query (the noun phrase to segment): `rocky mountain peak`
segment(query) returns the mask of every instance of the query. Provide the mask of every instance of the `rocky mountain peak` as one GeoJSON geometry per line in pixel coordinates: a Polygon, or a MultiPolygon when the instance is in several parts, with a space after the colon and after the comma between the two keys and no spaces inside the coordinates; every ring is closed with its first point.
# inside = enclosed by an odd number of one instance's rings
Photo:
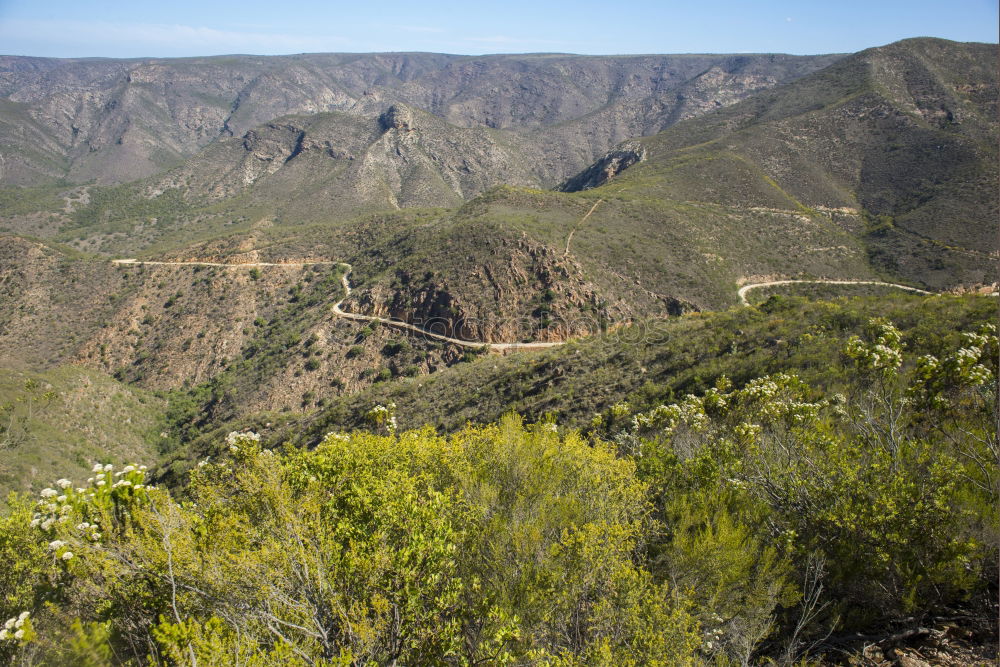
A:
{"type": "Polygon", "coordinates": [[[379,117],[379,122],[382,128],[387,131],[395,129],[409,132],[415,130],[414,116],[413,112],[405,106],[400,104],[394,104],[379,117]]]}

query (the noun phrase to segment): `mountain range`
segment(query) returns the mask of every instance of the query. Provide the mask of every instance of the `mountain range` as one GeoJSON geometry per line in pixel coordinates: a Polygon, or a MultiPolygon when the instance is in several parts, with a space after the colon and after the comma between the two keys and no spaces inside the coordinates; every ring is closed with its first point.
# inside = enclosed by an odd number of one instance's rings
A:
{"type": "Polygon", "coordinates": [[[723,55],[590,57],[553,54],[473,57],[418,53],[382,54],[322,54],[272,57],[232,56],[209,58],[124,60],[0,57],[0,95],[4,98],[2,144],[8,159],[2,181],[27,185],[48,180],[120,182],[152,174],[185,160],[217,140],[238,137],[281,116],[339,112],[373,119],[396,102],[424,110],[455,126],[501,129],[528,138],[556,128],[570,165],[583,164],[624,138],[656,132],[682,119],[737,101],[758,90],[790,80],[834,62],[839,56],[723,55]]]}
{"type": "Polygon", "coordinates": [[[69,365],[100,374],[131,392],[167,392],[195,412],[163,417],[161,448],[170,449],[227,420],[265,413],[311,414],[370,387],[410,381],[481,357],[478,350],[336,315],[335,303],[346,312],[402,321],[475,343],[558,342],[620,327],[739,306],[738,286],[780,279],[888,282],[932,292],[980,290],[997,277],[997,46],[920,38],[847,55],[483,56],[388,54],[125,60],[0,57],[0,364],[13,373],[52,373],[69,365]],[[163,263],[111,263],[114,257],[163,263]]]}

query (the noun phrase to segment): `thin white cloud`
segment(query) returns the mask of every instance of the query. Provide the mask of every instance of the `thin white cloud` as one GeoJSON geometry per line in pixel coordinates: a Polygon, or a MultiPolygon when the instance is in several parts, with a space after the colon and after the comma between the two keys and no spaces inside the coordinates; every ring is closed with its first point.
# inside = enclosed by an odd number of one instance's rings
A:
{"type": "Polygon", "coordinates": [[[267,31],[265,26],[239,24],[238,28],[220,29],[197,25],[74,20],[43,20],[9,19],[0,21],[0,52],[10,55],[33,54],[63,57],[103,56],[128,57],[177,57],[244,53],[263,55],[316,52],[370,52],[427,49],[457,53],[565,52],[580,49],[593,49],[594,45],[588,42],[516,37],[504,34],[449,38],[448,30],[429,25],[386,24],[365,37],[355,36],[349,38],[338,35],[294,34],[267,31]]]}
{"type": "Polygon", "coordinates": [[[480,37],[466,37],[462,40],[468,42],[483,43],[507,44],[518,43],[522,43],[528,41],[528,40],[519,39],[502,35],[496,35],[498,36],[480,37]]]}
{"type": "Polygon", "coordinates": [[[427,26],[401,25],[397,25],[392,27],[405,32],[418,33],[431,33],[440,34],[446,31],[442,28],[427,26]]]}
{"type": "Polygon", "coordinates": [[[123,23],[100,21],[29,20],[13,19],[0,22],[0,41],[16,39],[20,41],[60,42],[78,45],[91,45],[106,50],[108,44],[144,47],[151,53],[166,49],[171,51],[190,50],[205,53],[283,53],[328,50],[350,42],[340,37],[246,31],[221,30],[209,27],[177,24],[123,23]]]}
{"type": "Polygon", "coordinates": [[[519,52],[556,52],[591,46],[587,42],[560,40],[529,38],[519,38],[503,35],[472,37],[462,37],[459,42],[450,43],[460,48],[474,48],[471,46],[477,44],[489,48],[496,48],[508,53],[519,52]]]}

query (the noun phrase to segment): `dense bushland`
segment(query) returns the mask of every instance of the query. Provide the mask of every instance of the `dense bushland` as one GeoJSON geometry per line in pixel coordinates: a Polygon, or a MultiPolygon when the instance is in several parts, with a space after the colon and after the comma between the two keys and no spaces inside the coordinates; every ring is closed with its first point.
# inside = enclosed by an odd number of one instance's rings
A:
{"type": "Polygon", "coordinates": [[[443,437],[429,428],[396,433],[395,405],[369,411],[370,432],[330,433],[316,449],[267,449],[253,432],[231,433],[219,453],[198,463],[181,489],[151,488],[142,467],[96,463],[87,482],[58,481],[37,500],[12,495],[0,529],[0,604],[8,625],[0,633],[2,659],[19,664],[602,664],[792,663],[820,652],[835,632],[879,627],[896,618],[924,619],[960,605],[973,612],[997,574],[997,330],[988,324],[935,355],[908,356],[899,329],[875,319],[841,350],[850,385],[844,393],[828,395],[789,373],[761,377],[736,388],[723,379],[707,392],[637,413],[623,402],[596,416],[588,432],[565,431],[550,419],[528,426],[515,416],[443,437]]]}

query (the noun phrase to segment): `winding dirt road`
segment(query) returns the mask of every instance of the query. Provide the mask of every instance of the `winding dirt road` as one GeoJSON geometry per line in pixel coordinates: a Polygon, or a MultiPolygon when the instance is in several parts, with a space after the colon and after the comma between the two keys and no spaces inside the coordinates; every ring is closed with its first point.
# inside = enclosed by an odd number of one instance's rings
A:
{"type": "Polygon", "coordinates": [[[177,265],[219,267],[233,267],[237,268],[248,267],[280,267],[284,266],[293,267],[300,267],[316,265],[336,265],[344,263],[332,261],[290,262],[276,263],[258,262],[236,263],[222,263],[195,261],[155,261],[131,259],[113,259],[111,263],[123,265],[177,265]]]}
{"type": "MultiPolygon", "coordinates": [[[[486,343],[459,339],[433,332],[412,324],[399,320],[345,311],[342,306],[351,293],[348,277],[352,269],[351,265],[343,262],[325,261],[271,263],[266,262],[226,263],[191,261],[151,261],[132,259],[114,259],[113,263],[121,265],[158,265],[163,266],[178,265],[239,268],[260,267],[300,267],[316,265],[337,265],[347,267],[341,278],[344,289],[344,297],[332,306],[332,311],[336,316],[356,321],[375,322],[419,334],[428,338],[468,348],[480,349],[485,348],[501,352],[523,349],[537,349],[554,347],[564,345],[565,341],[551,342],[516,342],[486,343]]],[[[738,293],[742,305],[750,306],[745,294],[755,289],[773,286],[796,284],[870,285],[889,287],[930,296],[931,292],[908,286],[878,281],[848,280],[821,280],[780,280],[748,284],[739,288],[738,293]]],[[[584,222],[603,200],[598,200],[581,220],[577,227],[584,222]]],[[[572,230],[565,246],[568,253],[572,230]]]]}
{"type": "Polygon", "coordinates": [[[890,287],[926,295],[932,294],[931,292],[903,285],[877,281],[828,280],[818,280],[782,280],[748,284],[741,287],[737,292],[743,306],[750,306],[745,294],[754,289],[779,285],[798,284],[822,284],[845,285],[870,285],[890,287]]]}
{"type": "Polygon", "coordinates": [[[342,282],[345,292],[344,297],[333,306],[333,312],[339,316],[358,321],[377,322],[398,328],[415,332],[426,337],[468,348],[480,349],[485,346],[492,350],[501,351],[555,347],[565,344],[564,342],[523,342],[501,343],[484,343],[459,339],[432,332],[400,320],[379,317],[344,311],[341,306],[350,295],[351,289],[347,277],[352,269],[350,264],[340,263],[348,269],[342,276],[342,282]]]}
{"type": "Polygon", "coordinates": [[[485,347],[492,350],[501,352],[522,349],[533,349],[553,347],[565,344],[565,342],[523,342],[487,343],[458,339],[433,332],[400,320],[385,318],[346,311],[341,307],[352,291],[347,277],[352,269],[351,265],[343,262],[326,261],[273,263],[261,262],[249,262],[240,264],[192,261],[179,262],[138,260],[134,259],[116,259],[111,262],[119,265],[198,266],[242,268],[263,267],[300,267],[316,265],[338,265],[346,267],[346,271],[341,278],[345,293],[343,298],[332,306],[332,311],[336,316],[356,321],[375,322],[417,333],[428,338],[468,348],[481,349],[485,347]]]}

